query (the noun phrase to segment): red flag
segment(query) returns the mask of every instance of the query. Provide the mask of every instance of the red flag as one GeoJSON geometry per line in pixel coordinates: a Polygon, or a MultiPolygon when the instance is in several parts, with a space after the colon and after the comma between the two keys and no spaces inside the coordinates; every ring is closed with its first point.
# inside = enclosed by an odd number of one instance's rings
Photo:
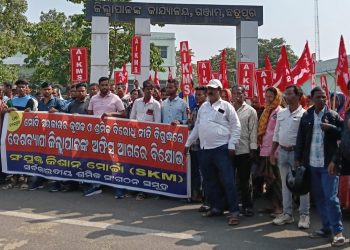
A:
{"type": "Polygon", "coordinates": [[[155,85],[156,85],[160,86],[160,82],[158,77],[158,73],[156,69],[154,75],[154,81],[153,81],[155,85]]]}
{"type": "Polygon", "coordinates": [[[287,86],[293,83],[292,80],[290,73],[290,69],[289,65],[288,58],[285,46],[282,46],[281,51],[281,53],[277,62],[275,70],[273,77],[273,86],[278,88],[283,92],[287,86]]]}
{"type": "Polygon", "coordinates": [[[203,86],[207,85],[212,78],[211,65],[211,64],[210,60],[206,60],[202,61],[198,61],[197,63],[197,67],[198,81],[201,86],[203,86]]]}
{"type": "Polygon", "coordinates": [[[255,63],[247,62],[239,62],[238,65],[238,79],[237,83],[245,88],[246,92],[246,96],[248,99],[252,99],[254,95],[254,88],[255,68],[255,63]]]}
{"type": "Polygon", "coordinates": [[[72,82],[81,82],[88,81],[88,53],[87,48],[71,48],[70,51],[71,74],[71,78],[72,82]]]}
{"type": "Polygon", "coordinates": [[[181,90],[183,94],[184,97],[190,95],[192,92],[192,78],[193,80],[192,71],[191,56],[189,50],[188,41],[183,41],[181,42],[180,43],[180,49],[181,65],[182,79],[181,86],[181,90]]]}
{"type": "Polygon", "coordinates": [[[153,81],[152,78],[151,72],[148,79],[149,81],[153,81]]]}
{"type": "Polygon", "coordinates": [[[312,64],[312,59],[309,48],[308,43],[307,41],[301,56],[300,57],[291,71],[291,76],[293,80],[293,83],[299,86],[301,86],[307,81],[308,81],[312,74],[313,69],[312,68],[313,62],[312,64]]]}
{"type": "Polygon", "coordinates": [[[126,68],[126,64],[124,64],[123,66],[123,70],[122,72],[124,77],[123,81],[124,80],[123,82],[126,86],[126,94],[128,91],[128,72],[126,68]]]}
{"type": "Polygon", "coordinates": [[[311,71],[312,77],[311,84],[311,88],[312,90],[315,86],[316,88],[316,53],[312,53],[312,73],[311,71]]]}
{"type": "Polygon", "coordinates": [[[327,102],[327,106],[330,107],[331,107],[329,92],[327,80],[327,76],[325,75],[321,75],[320,78],[321,87],[326,93],[327,100],[326,100],[327,102]]]}
{"type": "Polygon", "coordinates": [[[272,70],[257,70],[256,73],[256,83],[257,89],[260,105],[262,105],[262,107],[265,103],[265,92],[268,87],[272,86],[273,77],[273,73],[272,70]]]}
{"type": "Polygon", "coordinates": [[[141,36],[133,36],[132,39],[132,44],[131,63],[131,73],[134,74],[141,74],[141,36]]]}
{"type": "Polygon", "coordinates": [[[345,47],[343,36],[341,36],[340,44],[339,48],[338,65],[337,63],[336,74],[337,84],[343,93],[344,94],[347,96],[348,95],[347,84],[348,80],[349,82],[349,73],[348,68],[349,70],[348,60],[345,47]]]}
{"type": "Polygon", "coordinates": [[[227,71],[226,60],[226,49],[224,49],[221,54],[220,72],[219,79],[223,85],[223,89],[227,89],[228,87],[227,71]]]}
{"type": "Polygon", "coordinates": [[[172,74],[171,67],[168,67],[168,80],[173,80],[173,78],[172,74]]]}
{"type": "Polygon", "coordinates": [[[269,56],[266,54],[264,59],[265,69],[266,70],[272,70],[272,67],[269,56]]]}

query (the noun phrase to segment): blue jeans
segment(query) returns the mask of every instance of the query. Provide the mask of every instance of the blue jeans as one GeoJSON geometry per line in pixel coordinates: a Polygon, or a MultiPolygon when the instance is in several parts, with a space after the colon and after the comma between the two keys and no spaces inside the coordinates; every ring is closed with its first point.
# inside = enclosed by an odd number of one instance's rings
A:
{"type": "Polygon", "coordinates": [[[225,211],[225,206],[224,193],[225,193],[228,206],[229,212],[234,213],[239,213],[236,190],[234,178],[234,169],[233,171],[230,155],[229,157],[228,145],[224,145],[213,149],[205,149],[201,150],[201,157],[200,166],[203,178],[203,184],[205,192],[207,196],[212,209],[216,209],[221,211],[225,211]],[[224,192],[221,187],[223,185],[224,192]]]}
{"type": "MultiPolygon", "coordinates": [[[[286,179],[287,175],[291,170],[294,164],[294,151],[288,152],[281,148],[280,148],[278,152],[278,164],[280,172],[282,184],[282,193],[283,213],[286,214],[293,215],[293,209],[292,202],[293,204],[292,195],[286,184],[286,179]]],[[[310,205],[309,194],[308,194],[300,196],[299,214],[302,215],[309,215],[310,205]]]]}
{"type": "Polygon", "coordinates": [[[317,209],[323,226],[322,230],[327,232],[331,232],[335,235],[343,231],[342,219],[342,215],[340,207],[338,195],[339,176],[330,176],[326,168],[322,168],[310,167],[311,181],[311,189],[313,193],[317,209]]]}

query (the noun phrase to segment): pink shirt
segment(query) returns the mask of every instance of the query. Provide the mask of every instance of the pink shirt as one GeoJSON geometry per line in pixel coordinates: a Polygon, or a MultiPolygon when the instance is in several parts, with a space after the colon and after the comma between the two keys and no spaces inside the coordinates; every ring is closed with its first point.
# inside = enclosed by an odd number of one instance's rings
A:
{"type": "Polygon", "coordinates": [[[99,93],[91,98],[88,108],[88,110],[89,110],[93,111],[93,115],[97,116],[101,116],[103,113],[108,112],[120,112],[124,110],[124,106],[123,103],[120,98],[116,95],[111,92],[104,97],[102,97],[99,93]]]}
{"type": "Polygon", "coordinates": [[[277,120],[277,113],[281,108],[280,106],[273,110],[272,112],[269,118],[269,119],[266,131],[262,139],[262,143],[260,146],[260,156],[266,156],[264,157],[270,156],[271,150],[272,150],[273,138],[275,128],[277,120]]]}

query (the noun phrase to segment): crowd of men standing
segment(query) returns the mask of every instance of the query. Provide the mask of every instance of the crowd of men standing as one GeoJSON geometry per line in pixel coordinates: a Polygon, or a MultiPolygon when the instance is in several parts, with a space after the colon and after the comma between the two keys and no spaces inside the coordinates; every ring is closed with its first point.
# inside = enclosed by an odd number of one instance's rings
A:
{"type": "MultiPolygon", "coordinates": [[[[47,82],[41,83],[41,90],[33,97],[28,82],[24,80],[17,80],[14,85],[6,83],[0,86],[0,113],[16,111],[42,111],[52,113],[57,112],[119,118],[170,124],[174,126],[185,125],[189,126],[190,134],[185,146],[186,150],[191,156],[191,186],[193,202],[204,202],[199,210],[204,217],[222,216],[227,211],[228,225],[238,225],[242,216],[252,217],[256,211],[269,212],[275,226],[294,223],[293,208],[293,194],[288,188],[285,181],[289,172],[296,167],[303,166],[310,172],[311,194],[320,216],[322,224],[321,229],[311,233],[309,237],[332,237],[332,245],[339,246],[344,244],[342,217],[338,196],[339,178],[339,166],[350,166],[342,154],[341,145],[350,129],[349,125],[350,111],[346,110],[341,114],[326,105],[326,93],[319,87],[314,88],[311,92],[309,105],[302,103],[304,95],[300,87],[290,84],[282,94],[277,88],[269,87],[265,92],[265,104],[262,108],[254,99],[248,104],[245,99],[245,89],[241,86],[234,86],[231,90],[223,89],[221,82],[213,78],[207,86],[196,87],[187,104],[178,93],[179,83],[175,80],[168,80],[165,89],[161,89],[149,80],[142,83],[142,90],[136,80],[133,89],[129,94],[124,84],[110,84],[108,78],[102,76],[97,84],[87,85],[83,82],[69,87],[67,99],[63,99],[58,88],[47,82]],[[269,199],[269,207],[262,209],[254,209],[254,199],[264,193],[269,199]]],[[[34,190],[44,187],[46,180],[41,177],[28,177],[19,175],[7,176],[3,173],[0,177],[4,190],[16,187],[23,189],[34,190]]],[[[310,226],[310,194],[300,196],[298,228],[307,230],[310,226]]],[[[80,187],[78,182],[57,182],[50,187],[51,192],[76,190],[80,187]]],[[[135,196],[138,201],[147,198],[147,194],[142,192],[136,194],[116,187],[114,197],[120,199],[129,196],[135,196]]],[[[84,197],[102,193],[101,185],[89,184],[84,189],[84,197]]]]}

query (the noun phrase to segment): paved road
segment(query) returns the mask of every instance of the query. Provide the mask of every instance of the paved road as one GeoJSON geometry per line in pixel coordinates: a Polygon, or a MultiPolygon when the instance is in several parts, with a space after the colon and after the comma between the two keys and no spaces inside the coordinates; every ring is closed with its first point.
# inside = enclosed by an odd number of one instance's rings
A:
{"type": "MultiPolygon", "coordinates": [[[[307,232],[296,229],[296,224],[279,227],[270,224],[270,218],[266,215],[258,214],[252,218],[243,218],[241,224],[236,227],[230,227],[226,225],[225,217],[213,218],[202,218],[197,211],[198,205],[187,204],[178,200],[168,199],[137,201],[132,198],[121,200],[114,200],[111,191],[92,197],[82,197],[80,192],[66,193],[50,193],[46,190],[34,191],[21,191],[17,189],[0,191],[0,249],[24,249],[28,250],[57,249],[63,250],[96,249],[100,250],[109,249],[233,249],[328,249],[330,245],[327,240],[322,239],[316,240],[308,239],[307,232]]],[[[319,228],[319,222],[314,215],[312,219],[312,228],[319,228]]],[[[346,220],[345,228],[350,229],[350,223],[346,220]]],[[[350,247],[348,243],[343,249],[350,247]]]]}

